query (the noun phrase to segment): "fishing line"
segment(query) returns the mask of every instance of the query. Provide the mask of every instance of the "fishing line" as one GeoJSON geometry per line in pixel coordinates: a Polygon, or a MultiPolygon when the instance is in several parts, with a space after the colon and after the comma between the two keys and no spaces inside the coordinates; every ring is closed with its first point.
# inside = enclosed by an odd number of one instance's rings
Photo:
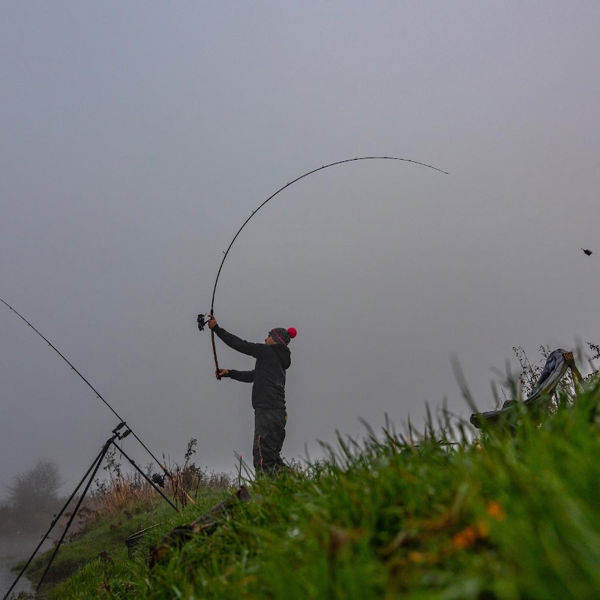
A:
{"type": "MultiPolygon", "coordinates": [[[[447,175],[449,173],[432,165],[410,159],[391,156],[366,156],[340,160],[319,167],[302,174],[281,187],[272,194],[257,207],[243,223],[234,236],[224,253],[220,264],[217,273],[213,288],[211,301],[210,316],[214,316],[214,308],[216,291],[219,279],[223,266],[232,247],[239,235],[256,213],[277,195],[295,183],[315,173],[328,168],[347,163],[365,160],[390,160],[406,162],[425,167],[447,175]]],[[[211,337],[213,352],[217,375],[219,371],[219,367],[214,336],[214,332],[211,329],[211,337]]],[[[198,317],[198,326],[200,330],[203,330],[206,323],[206,315],[200,314],[198,317]]]]}
{"type": "MultiPolygon", "coordinates": [[[[92,384],[84,376],[64,354],[27,319],[8,303],[0,297],[0,301],[23,321],[55,351],[71,368],[121,422],[126,424],[126,422],[92,384]]],[[[128,424],[127,426],[134,437],[168,476],[172,477],[166,468],[131,428],[128,424]]]]}

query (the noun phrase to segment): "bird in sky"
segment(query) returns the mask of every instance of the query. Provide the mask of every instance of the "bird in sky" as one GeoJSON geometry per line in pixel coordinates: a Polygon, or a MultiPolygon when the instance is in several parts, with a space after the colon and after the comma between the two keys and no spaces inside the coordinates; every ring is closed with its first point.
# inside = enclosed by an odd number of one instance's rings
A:
{"type": "Polygon", "coordinates": [[[584,253],[585,254],[588,256],[590,256],[592,253],[593,252],[589,249],[587,249],[581,248],[581,249],[584,253]]]}

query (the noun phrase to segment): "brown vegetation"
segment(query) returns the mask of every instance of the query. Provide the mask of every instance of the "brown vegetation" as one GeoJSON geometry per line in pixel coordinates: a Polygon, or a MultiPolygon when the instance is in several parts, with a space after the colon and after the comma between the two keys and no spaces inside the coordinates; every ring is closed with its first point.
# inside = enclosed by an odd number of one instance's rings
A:
{"type": "MultiPolygon", "coordinates": [[[[117,456],[118,451],[107,454],[105,470],[108,477],[96,482],[96,487],[85,504],[85,508],[82,512],[85,522],[91,522],[99,518],[123,515],[129,519],[134,513],[164,501],[153,486],[138,471],[124,472],[117,456]]],[[[160,491],[178,507],[184,506],[207,490],[223,490],[231,487],[232,483],[228,474],[208,472],[190,461],[195,452],[196,440],[192,439],[188,442],[183,465],[172,464],[167,466],[170,476],[156,473],[152,474],[150,466],[146,470],[146,475],[160,491]]]]}

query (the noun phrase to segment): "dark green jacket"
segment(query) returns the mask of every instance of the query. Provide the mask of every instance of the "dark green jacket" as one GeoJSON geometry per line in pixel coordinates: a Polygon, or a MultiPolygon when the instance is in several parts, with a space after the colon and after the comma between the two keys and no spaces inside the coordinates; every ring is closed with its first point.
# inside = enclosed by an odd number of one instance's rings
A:
{"type": "Polygon", "coordinates": [[[213,330],[222,341],[230,347],[242,353],[256,358],[255,368],[251,371],[245,371],[229,370],[229,377],[239,381],[253,383],[252,394],[252,405],[254,409],[285,409],[285,393],[286,371],[291,363],[291,356],[289,348],[283,344],[269,345],[262,343],[254,343],[246,341],[234,335],[217,325],[213,330]]]}

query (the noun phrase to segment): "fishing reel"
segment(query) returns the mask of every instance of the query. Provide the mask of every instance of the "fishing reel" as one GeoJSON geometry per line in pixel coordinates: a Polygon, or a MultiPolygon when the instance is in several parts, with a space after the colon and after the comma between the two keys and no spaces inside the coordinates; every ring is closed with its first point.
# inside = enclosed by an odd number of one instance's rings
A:
{"type": "Polygon", "coordinates": [[[205,327],[209,322],[212,317],[213,319],[213,315],[212,313],[210,314],[198,314],[197,319],[197,323],[199,331],[204,331],[205,327]]]}
{"type": "Polygon", "coordinates": [[[165,475],[161,475],[157,473],[153,473],[151,477],[152,482],[154,483],[161,488],[164,488],[165,484],[165,475]]]}

